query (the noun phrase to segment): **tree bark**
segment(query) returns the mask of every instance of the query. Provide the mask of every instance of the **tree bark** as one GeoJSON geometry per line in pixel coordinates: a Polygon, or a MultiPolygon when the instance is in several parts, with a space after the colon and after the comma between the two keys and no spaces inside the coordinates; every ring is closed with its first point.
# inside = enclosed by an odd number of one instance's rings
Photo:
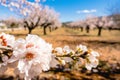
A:
{"type": "Polygon", "coordinates": [[[33,29],[29,28],[28,27],[29,32],[27,33],[31,34],[33,29]]]}
{"type": "Polygon", "coordinates": [[[83,27],[79,27],[81,28],[81,32],[83,32],[83,27]]]}
{"type": "Polygon", "coordinates": [[[46,35],[47,33],[46,32],[46,28],[48,27],[43,27],[43,34],[46,35]]]}
{"type": "Polygon", "coordinates": [[[46,28],[50,26],[52,23],[44,23],[40,25],[43,27],[43,34],[46,35],[47,33],[46,32],[46,28]]]}
{"type": "Polygon", "coordinates": [[[103,27],[98,27],[98,36],[101,36],[102,28],[103,27]]]}
{"type": "Polygon", "coordinates": [[[28,28],[29,32],[27,33],[31,34],[33,29],[34,29],[39,25],[40,17],[39,17],[36,23],[33,23],[31,20],[30,24],[27,23],[29,22],[25,20],[24,23],[25,23],[24,27],[27,28],[28,28]]]}
{"type": "Polygon", "coordinates": [[[86,32],[89,33],[90,29],[88,24],[86,27],[86,32]]]}
{"type": "Polygon", "coordinates": [[[109,29],[110,32],[112,29],[112,27],[107,28],[109,29]]]}
{"type": "Polygon", "coordinates": [[[50,33],[52,30],[50,26],[49,29],[50,33]]]}

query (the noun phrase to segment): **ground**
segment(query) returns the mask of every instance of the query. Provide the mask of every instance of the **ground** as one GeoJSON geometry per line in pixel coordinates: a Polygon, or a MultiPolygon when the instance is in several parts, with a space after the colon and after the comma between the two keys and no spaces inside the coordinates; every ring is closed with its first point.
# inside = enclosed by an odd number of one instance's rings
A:
{"type": "MultiPolygon", "coordinates": [[[[42,29],[38,28],[34,30],[33,30],[32,34],[35,34],[41,37],[47,41],[47,42],[51,43],[53,47],[62,47],[66,45],[68,45],[73,49],[75,49],[76,46],[80,44],[86,45],[88,47],[100,53],[100,60],[102,61],[106,61],[108,63],[113,65],[114,64],[120,63],[119,60],[120,62],[120,30],[111,30],[113,31],[106,30],[102,30],[102,34],[101,36],[97,36],[97,30],[91,30],[90,33],[86,33],[85,31],[81,32],[79,29],[75,30],[67,28],[60,28],[54,31],[50,32],[47,30],[48,35],[43,35],[42,29]]],[[[90,79],[97,80],[104,80],[108,79],[110,78],[108,78],[104,76],[100,76],[100,74],[92,74],[88,72],[87,72],[83,74],[80,74],[84,72],[72,71],[74,72],[69,72],[66,76],[68,76],[77,77],[72,79],[79,79],[92,80],[90,79]]],[[[17,38],[21,37],[25,37],[27,35],[28,31],[26,30],[16,30],[14,31],[6,31],[6,33],[12,34],[16,36],[17,38]]],[[[53,74],[59,79],[65,78],[63,76],[65,76],[65,73],[57,72],[57,74],[53,73],[51,73],[47,72],[48,75],[47,76],[49,75],[49,77],[53,76],[53,74]],[[60,74],[61,76],[60,78],[59,78],[60,74]]],[[[108,76],[113,76],[109,79],[112,79],[120,80],[120,71],[119,74],[113,74],[108,76]]],[[[42,75],[41,73],[41,77],[45,75],[47,73],[43,73],[42,75]]]]}

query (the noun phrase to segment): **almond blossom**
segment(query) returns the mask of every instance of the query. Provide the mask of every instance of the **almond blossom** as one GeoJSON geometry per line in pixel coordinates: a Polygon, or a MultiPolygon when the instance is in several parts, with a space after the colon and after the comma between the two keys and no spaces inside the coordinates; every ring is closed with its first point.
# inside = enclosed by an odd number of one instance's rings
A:
{"type": "Polygon", "coordinates": [[[53,50],[53,54],[54,53],[57,55],[67,55],[71,53],[72,52],[73,53],[75,52],[71,49],[70,48],[69,46],[64,46],[63,48],[59,47],[57,47],[53,50]]]}
{"type": "Polygon", "coordinates": [[[97,66],[99,62],[97,58],[98,56],[99,58],[99,53],[94,51],[90,51],[90,53],[89,51],[86,59],[85,67],[89,70],[91,70],[93,68],[97,67],[97,66]]]}
{"type": "Polygon", "coordinates": [[[78,45],[76,48],[78,52],[79,50],[80,54],[82,52],[83,53],[87,51],[88,51],[87,47],[83,45],[79,44],[81,45],[78,45]]]}
{"type": "MultiPolygon", "coordinates": [[[[11,35],[3,33],[1,33],[0,36],[0,46],[1,48],[5,48],[10,49],[13,48],[14,43],[15,41],[15,37],[11,35]],[[8,47],[9,48],[7,48],[7,47],[8,47]]],[[[1,62],[0,60],[1,64],[0,62],[0,67],[5,66],[6,66],[9,60],[9,56],[10,58],[12,54],[10,53],[12,52],[8,53],[8,55],[4,54],[0,54],[1,62]]]]}
{"type": "Polygon", "coordinates": [[[70,54],[71,52],[73,53],[75,52],[71,49],[70,48],[69,46],[64,46],[63,51],[65,54],[70,54]]]}
{"type": "Polygon", "coordinates": [[[3,33],[1,33],[0,36],[0,46],[6,46],[13,47],[15,39],[15,37],[11,35],[3,33]]]}
{"type": "Polygon", "coordinates": [[[32,77],[34,73],[34,75],[38,75],[43,71],[45,71],[49,69],[51,67],[49,67],[51,59],[51,57],[52,45],[48,43],[47,43],[42,39],[39,37],[35,35],[28,35],[25,40],[23,39],[21,39],[17,40],[14,46],[14,48],[13,55],[10,61],[13,62],[18,60],[18,65],[17,67],[21,74],[24,74],[25,79],[28,80],[32,78],[31,75],[32,77]]]}

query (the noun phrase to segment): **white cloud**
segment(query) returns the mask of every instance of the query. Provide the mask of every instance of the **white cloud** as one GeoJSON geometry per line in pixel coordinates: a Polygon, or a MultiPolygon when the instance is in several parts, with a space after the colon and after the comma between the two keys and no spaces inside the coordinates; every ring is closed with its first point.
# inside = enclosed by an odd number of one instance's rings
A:
{"type": "Polygon", "coordinates": [[[79,14],[82,13],[94,13],[98,11],[96,9],[92,9],[90,10],[79,10],[75,12],[79,14]]]}
{"type": "Polygon", "coordinates": [[[97,12],[97,10],[93,9],[92,8],[91,12],[97,12]]]}

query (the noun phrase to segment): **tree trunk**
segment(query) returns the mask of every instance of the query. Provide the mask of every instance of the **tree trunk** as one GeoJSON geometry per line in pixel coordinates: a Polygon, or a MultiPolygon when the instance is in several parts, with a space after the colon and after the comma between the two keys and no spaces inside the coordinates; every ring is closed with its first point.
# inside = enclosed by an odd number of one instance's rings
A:
{"type": "Polygon", "coordinates": [[[43,31],[44,35],[48,34],[46,32],[46,28],[48,27],[43,27],[43,31]]]}
{"type": "Polygon", "coordinates": [[[26,27],[27,28],[25,24],[24,26],[24,30],[26,31],[26,27]]]}
{"type": "Polygon", "coordinates": [[[46,32],[46,28],[50,26],[52,24],[50,23],[45,23],[40,26],[43,26],[43,34],[46,35],[47,33],[46,32]]]}
{"type": "Polygon", "coordinates": [[[89,29],[86,29],[86,32],[89,33],[89,29]]]}
{"type": "Polygon", "coordinates": [[[81,32],[83,32],[83,27],[79,27],[81,28],[81,32]]]}
{"type": "Polygon", "coordinates": [[[109,29],[110,32],[112,29],[112,27],[107,28],[109,29]]]}
{"type": "Polygon", "coordinates": [[[98,36],[101,36],[102,27],[98,27],[98,36]]]}
{"type": "Polygon", "coordinates": [[[52,30],[50,26],[49,29],[50,33],[52,30]]]}
{"type": "Polygon", "coordinates": [[[89,33],[90,29],[89,25],[87,26],[86,27],[86,32],[89,33]]]}
{"type": "Polygon", "coordinates": [[[28,28],[29,32],[30,35],[32,33],[32,29],[30,28],[28,28]]]}

